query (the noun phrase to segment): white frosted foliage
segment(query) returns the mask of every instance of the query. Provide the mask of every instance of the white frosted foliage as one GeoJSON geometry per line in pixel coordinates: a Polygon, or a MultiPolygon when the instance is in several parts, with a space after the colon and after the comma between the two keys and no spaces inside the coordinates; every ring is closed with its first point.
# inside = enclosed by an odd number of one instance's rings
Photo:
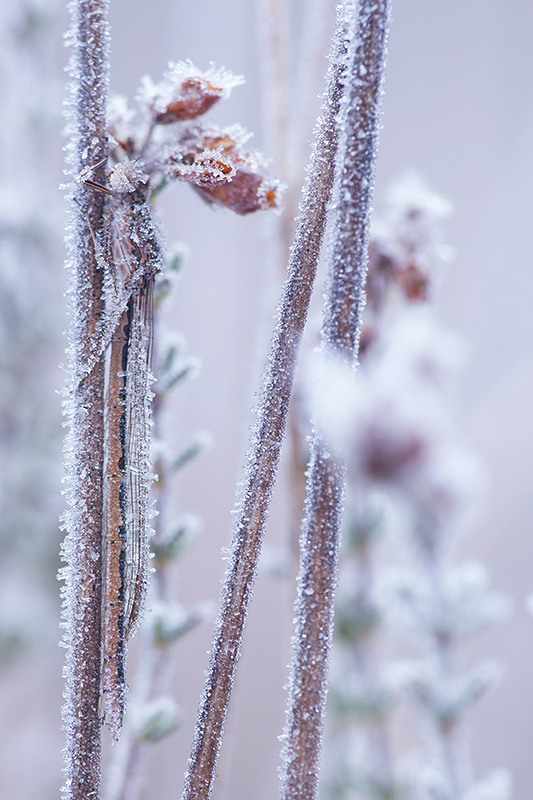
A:
{"type": "Polygon", "coordinates": [[[412,573],[400,573],[389,577],[385,591],[390,601],[396,601],[405,620],[413,629],[435,636],[460,637],[470,633],[505,616],[510,608],[505,597],[488,589],[488,576],[483,565],[477,562],[465,562],[446,571],[440,593],[440,601],[438,607],[432,602],[431,583],[423,576],[412,573]]]}
{"type": "Polygon", "coordinates": [[[170,734],[181,724],[182,714],[174,700],[169,696],[162,696],[132,710],[132,719],[131,723],[133,731],[138,739],[147,742],[155,742],[170,734]]]}
{"type": "Polygon", "coordinates": [[[508,770],[500,769],[492,772],[485,778],[474,785],[466,794],[465,800],[511,800],[512,796],[512,777],[508,770]]]}

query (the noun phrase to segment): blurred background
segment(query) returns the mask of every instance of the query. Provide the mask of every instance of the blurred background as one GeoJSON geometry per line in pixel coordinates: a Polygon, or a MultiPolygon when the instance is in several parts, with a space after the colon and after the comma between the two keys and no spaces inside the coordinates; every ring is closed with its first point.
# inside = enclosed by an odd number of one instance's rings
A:
{"type": "MultiPolygon", "coordinates": [[[[515,800],[530,800],[533,728],[533,623],[525,604],[533,590],[532,393],[533,275],[531,247],[533,8],[527,0],[409,0],[394,4],[375,195],[375,213],[379,216],[389,184],[408,168],[416,168],[432,188],[452,202],[454,211],[445,226],[445,239],[456,253],[438,294],[438,319],[468,342],[470,354],[455,412],[463,440],[486,466],[487,490],[474,526],[457,544],[457,555],[482,560],[490,570],[492,585],[512,599],[513,615],[464,646],[464,664],[486,655],[497,659],[504,669],[502,680],[468,716],[470,751],[475,775],[503,765],[514,774],[515,800]]],[[[63,385],[64,336],[63,201],[62,105],[67,57],[61,38],[68,25],[66,10],[56,0],[4,1],[0,9],[2,125],[0,129],[0,365],[1,570],[0,575],[0,795],[21,800],[47,800],[58,796],[63,740],[60,724],[62,651],[58,648],[59,590],[55,576],[59,564],[62,436],[60,398],[54,391],[63,385]]],[[[198,429],[211,432],[214,444],[180,475],[171,498],[172,512],[196,512],[203,520],[203,531],[174,571],[176,597],[186,605],[218,597],[224,568],[220,549],[229,545],[232,509],[279,294],[279,270],[270,251],[275,222],[267,213],[241,217],[208,206],[186,184],[171,186],[159,203],[167,244],[183,240],[191,251],[165,325],[184,334],[189,352],[202,360],[201,375],[175,394],[167,409],[165,423],[169,444],[179,450],[198,429]]],[[[159,80],[169,61],[188,58],[204,70],[212,61],[246,77],[246,82],[210,114],[220,124],[240,123],[255,134],[253,144],[269,158],[275,157],[263,89],[257,4],[236,0],[230,3],[111,0],[111,89],[133,100],[143,74],[159,80]]],[[[252,606],[220,764],[216,799],[275,796],[292,614],[292,583],[261,573],[252,606]]],[[[176,645],[174,694],[184,714],[182,727],[151,750],[143,798],[173,799],[180,790],[211,636],[210,623],[204,623],[176,645]]],[[[269,546],[286,544],[288,500],[283,463],[266,540],[269,546]]],[[[325,11],[317,39],[323,46],[308,69],[313,81],[324,72],[334,16],[332,8],[325,11]]],[[[293,29],[298,35],[309,8],[299,0],[290,11],[293,29]]],[[[309,119],[317,114],[319,84],[307,86],[309,119]]],[[[316,314],[321,308],[321,286],[316,287],[316,314]]]]}

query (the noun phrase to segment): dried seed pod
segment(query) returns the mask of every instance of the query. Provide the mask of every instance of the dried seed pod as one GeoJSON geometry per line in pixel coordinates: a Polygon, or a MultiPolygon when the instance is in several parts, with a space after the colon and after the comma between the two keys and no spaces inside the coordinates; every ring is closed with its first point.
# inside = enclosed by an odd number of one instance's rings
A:
{"type": "Polygon", "coordinates": [[[196,77],[184,80],[177,89],[175,98],[169,103],[164,111],[156,114],[155,119],[156,124],[168,124],[176,121],[193,119],[207,112],[221,97],[223,90],[219,87],[215,87],[203,78],[196,77]]]}
{"type": "Polygon", "coordinates": [[[201,153],[176,151],[168,153],[165,173],[173,178],[185,180],[192,183],[196,186],[203,186],[210,187],[224,184],[232,180],[236,173],[236,168],[228,158],[223,155],[222,148],[211,150],[206,148],[201,153]]]}
{"type": "Polygon", "coordinates": [[[161,82],[155,85],[147,76],[143,80],[139,98],[149,110],[155,123],[165,125],[180,121],[194,119],[204,114],[222,97],[227,97],[234,86],[243,83],[242,77],[236,76],[222,68],[217,68],[213,65],[205,72],[198,69],[189,61],[171,63],[161,82]]]}
{"type": "Polygon", "coordinates": [[[280,208],[282,187],[279,181],[267,175],[263,159],[256,153],[243,147],[250,136],[239,125],[225,129],[209,128],[197,124],[183,131],[177,144],[167,148],[156,164],[152,164],[152,168],[162,169],[169,179],[182,179],[190,182],[207,202],[227,207],[242,215],[261,209],[280,208]]]}
{"type": "Polygon", "coordinates": [[[275,179],[269,178],[247,169],[239,168],[230,182],[216,186],[195,186],[198,192],[207,202],[227,207],[239,214],[244,215],[257,210],[275,209],[280,208],[281,202],[280,183],[275,179]]]}
{"type": "Polygon", "coordinates": [[[407,267],[398,273],[398,282],[402,289],[407,299],[412,301],[423,300],[428,300],[430,278],[427,271],[422,268],[418,263],[410,262],[407,267]]]}

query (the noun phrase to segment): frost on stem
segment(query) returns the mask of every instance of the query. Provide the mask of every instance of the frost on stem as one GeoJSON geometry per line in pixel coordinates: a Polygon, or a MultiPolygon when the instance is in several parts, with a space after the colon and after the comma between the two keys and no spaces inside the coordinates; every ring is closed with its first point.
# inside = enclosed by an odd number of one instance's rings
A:
{"type": "Polygon", "coordinates": [[[266,371],[260,396],[258,420],[254,429],[233,536],[232,553],[223,591],[220,613],[216,623],[208,672],[198,714],[196,728],[183,796],[184,800],[205,800],[211,793],[227,710],[242,639],[242,635],[255,577],[267,512],[278,463],[297,355],[306,318],[326,221],[326,210],[330,197],[337,140],[335,121],[338,114],[344,69],[343,56],[345,49],[344,26],[341,22],[335,38],[321,114],[317,127],[310,169],[304,189],[302,205],[282,298],[266,371]]]}
{"type": "MultiPolygon", "coordinates": [[[[322,334],[323,350],[330,355],[335,354],[349,364],[355,364],[363,308],[370,216],[388,26],[389,2],[363,1],[356,6],[349,1],[342,9],[348,34],[344,89],[338,122],[339,136],[332,215],[328,279],[322,334]]],[[[300,565],[286,727],[284,737],[281,797],[287,800],[316,798],[331,641],[345,470],[340,453],[333,452],[321,433],[320,420],[315,419],[311,459],[308,474],[306,507],[302,533],[300,565]]]]}
{"type": "MultiPolygon", "coordinates": [[[[83,367],[88,357],[102,310],[102,274],[98,267],[91,230],[99,230],[103,212],[103,195],[98,196],[79,185],[73,185],[68,238],[70,274],[68,296],[70,323],[68,355],[72,389],[66,400],[66,410],[70,428],[65,447],[68,510],[65,516],[66,537],[63,547],[63,557],[69,564],[62,572],[66,582],[63,594],[66,655],[66,683],[63,715],[66,731],[64,798],[73,799],[99,798],[100,774],[100,721],[98,717],[100,657],[102,556],[101,547],[103,481],[103,405],[104,383],[103,363],[100,359],[90,374],[85,376],[83,367]]],[[[68,112],[69,145],[68,158],[70,173],[75,176],[88,165],[102,164],[106,154],[105,110],[108,78],[108,47],[107,2],[103,0],[74,0],[70,5],[71,24],[69,39],[72,49],[70,64],[71,79],[68,112]]],[[[96,179],[103,178],[103,166],[96,170],[96,179]]]]}

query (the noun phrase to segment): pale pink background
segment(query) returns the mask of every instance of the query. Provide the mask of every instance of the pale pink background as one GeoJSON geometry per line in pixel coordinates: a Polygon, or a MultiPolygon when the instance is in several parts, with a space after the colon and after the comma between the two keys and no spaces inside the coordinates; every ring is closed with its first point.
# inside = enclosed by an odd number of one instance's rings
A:
{"type": "MultiPolygon", "coordinates": [[[[533,724],[533,620],[524,608],[527,595],[533,591],[532,403],[533,273],[532,254],[533,8],[528,0],[399,0],[394,5],[375,203],[378,212],[388,184],[407,167],[417,167],[432,187],[452,201],[456,210],[445,231],[458,257],[441,291],[440,319],[471,342],[471,357],[464,381],[459,413],[465,438],[486,464],[490,485],[484,513],[461,550],[488,563],[494,586],[512,598],[515,612],[509,623],[492,628],[465,649],[465,664],[492,655],[505,667],[503,681],[470,716],[472,757],[476,776],[502,765],[513,770],[517,800],[531,800],[533,724]]],[[[184,185],[171,189],[160,205],[169,241],[185,240],[192,251],[169,322],[186,336],[190,352],[204,361],[201,376],[178,394],[167,423],[171,439],[178,444],[199,428],[213,432],[214,448],[192,465],[176,488],[175,509],[200,513],[205,524],[201,538],[179,565],[175,594],[184,603],[218,597],[224,566],[219,550],[228,544],[235,484],[243,462],[248,432],[278,289],[264,257],[269,224],[262,218],[236,218],[228,212],[213,212],[184,185]]],[[[190,58],[203,68],[212,60],[246,77],[246,83],[211,115],[219,122],[239,122],[256,133],[255,145],[262,146],[255,10],[251,2],[112,0],[112,88],[132,96],[143,73],[159,78],[169,59],[190,58]]],[[[265,800],[277,794],[278,739],[283,723],[283,696],[292,612],[289,588],[268,576],[260,576],[252,609],[216,788],[216,800],[265,800]]],[[[50,647],[40,664],[25,664],[7,674],[1,690],[8,724],[1,737],[0,795],[25,800],[47,800],[58,795],[61,738],[59,723],[61,653],[50,647]]],[[[154,748],[143,800],[178,798],[211,636],[207,624],[177,644],[175,695],[186,716],[182,729],[154,748]]],[[[282,542],[284,498],[280,489],[267,541],[282,542]]]]}

